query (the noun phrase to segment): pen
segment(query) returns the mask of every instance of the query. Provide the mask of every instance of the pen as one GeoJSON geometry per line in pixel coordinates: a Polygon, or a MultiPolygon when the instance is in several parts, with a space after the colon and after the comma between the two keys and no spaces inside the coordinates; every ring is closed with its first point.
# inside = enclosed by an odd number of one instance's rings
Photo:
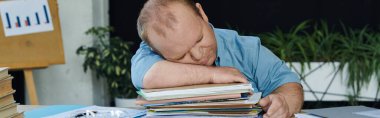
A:
{"type": "Polygon", "coordinates": [[[95,115],[97,112],[98,111],[90,111],[88,112],[87,110],[86,112],[77,114],[76,116],[75,114],[75,118],[79,118],[82,117],[93,114],[95,115]]]}
{"type": "Polygon", "coordinates": [[[306,113],[306,114],[318,117],[323,118],[328,118],[326,117],[315,114],[310,113],[306,113]]]}

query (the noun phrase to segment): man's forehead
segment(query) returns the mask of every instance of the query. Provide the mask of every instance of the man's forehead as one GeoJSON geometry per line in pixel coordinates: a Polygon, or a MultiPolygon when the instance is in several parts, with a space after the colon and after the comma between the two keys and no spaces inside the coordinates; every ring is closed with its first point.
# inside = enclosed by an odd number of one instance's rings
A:
{"type": "Polygon", "coordinates": [[[184,54],[189,51],[201,35],[201,29],[200,24],[196,23],[182,23],[184,24],[180,23],[179,24],[175,26],[174,30],[168,30],[164,31],[167,33],[164,38],[163,36],[157,37],[156,41],[153,45],[157,46],[157,48],[162,55],[166,58],[174,59],[179,58],[184,54]]]}
{"type": "Polygon", "coordinates": [[[160,47],[158,47],[162,49],[159,49],[164,57],[174,59],[179,58],[189,51],[197,40],[201,32],[200,31],[199,33],[200,29],[196,29],[191,27],[186,28],[188,29],[181,29],[174,31],[168,35],[163,39],[159,43],[160,47]]]}

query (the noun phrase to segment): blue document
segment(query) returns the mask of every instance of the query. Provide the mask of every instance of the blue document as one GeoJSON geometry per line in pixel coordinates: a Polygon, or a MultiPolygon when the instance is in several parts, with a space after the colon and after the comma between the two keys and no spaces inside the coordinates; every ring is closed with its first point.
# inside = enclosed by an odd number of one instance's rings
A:
{"type": "Polygon", "coordinates": [[[55,105],[53,106],[49,106],[38,109],[33,110],[25,112],[24,115],[25,118],[38,118],[45,117],[57,114],[64,112],[69,111],[86,107],[87,106],[75,105],[55,105]]]}

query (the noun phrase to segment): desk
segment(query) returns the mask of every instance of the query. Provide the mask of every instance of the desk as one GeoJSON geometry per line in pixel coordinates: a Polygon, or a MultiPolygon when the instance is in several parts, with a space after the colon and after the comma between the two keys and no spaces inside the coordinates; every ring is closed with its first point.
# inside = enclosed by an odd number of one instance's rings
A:
{"type": "MultiPolygon", "coordinates": [[[[347,107],[340,107],[328,108],[318,109],[314,109],[302,110],[305,112],[315,114],[326,117],[331,118],[370,118],[372,117],[361,116],[363,115],[352,114],[355,112],[365,111],[376,110],[380,110],[378,109],[362,106],[349,106],[347,107]]],[[[37,105],[18,105],[17,108],[19,112],[25,112],[41,108],[47,107],[49,106],[37,105]]]]}
{"type": "Polygon", "coordinates": [[[18,105],[17,107],[17,111],[20,112],[24,112],[29,111],[40,108],[47,107],[43,105],[18,105]]]}
{"type": "Polygon", "coordinates": [[[123,117],[134,117],[143,116],[147,113],[145,109],[131,108],[126,108],[106,107],[96,106],[90,105],[92,106],[82,105],[48,105],[44,106],[26,105],[18,105],[17,108],[18,112],[24,112],[24,117],[27,118],[34,118],[49,117],[53,118],[70,117],[74,117],[78,115],[82,115],[87,113],[91,111],[98,112],[96,113],[91,112],[93,113],[91,114],[96,114],[100,117],[106,117],[116,115],[120,115],[123,117]]]}
{"type": "MultiPolygon", "coordinates": [[[[369,111],[376,110],[380,110],[378,109],[362,106],[345,106],[347,107],[342,107],[326,108],[318,109],[302,110],[307,113],[315,114],[326,117],[331,118],[331,117],[336,118],[372,118],[374,117],[369,117],[361,115],[353,114],[356,112],[369,111]]],[[[379,117],[380,117],[380,116],[376,116],[379,117]]]]}

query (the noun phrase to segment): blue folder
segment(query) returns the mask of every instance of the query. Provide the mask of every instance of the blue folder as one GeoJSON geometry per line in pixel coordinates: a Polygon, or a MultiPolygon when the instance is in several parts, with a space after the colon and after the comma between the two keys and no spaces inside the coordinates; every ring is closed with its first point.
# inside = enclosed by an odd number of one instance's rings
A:
{"type": "Polygon", "coordinates": [[[38,118],[45,117],[61,113],[68,111],[69,111],[86,107],[88,106],[74,105],[55,105],[53,106],[49,106],[33,110],[25,112],[24,115],[25,118],[38,118]]]}

